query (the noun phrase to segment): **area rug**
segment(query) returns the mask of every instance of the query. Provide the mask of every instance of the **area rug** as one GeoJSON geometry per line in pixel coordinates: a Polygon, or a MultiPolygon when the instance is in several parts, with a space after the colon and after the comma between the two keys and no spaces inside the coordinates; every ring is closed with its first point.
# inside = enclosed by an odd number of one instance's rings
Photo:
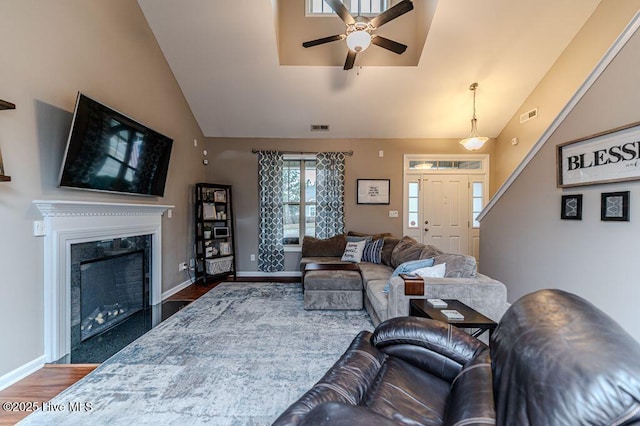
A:
{"type": "Polygon", "coordinates": [[[160,424],[164,425],[199,424],[222,425],[269,425],[293,402],[312,386],[339,357],[359,331],[374,329],[366,311],[304,311],[301,285],[278,283],[223,283],[212,290],[116,354],[91,373],[55,398],[44,409],[25,418],[21,424],[102,425],[160,424]]]}

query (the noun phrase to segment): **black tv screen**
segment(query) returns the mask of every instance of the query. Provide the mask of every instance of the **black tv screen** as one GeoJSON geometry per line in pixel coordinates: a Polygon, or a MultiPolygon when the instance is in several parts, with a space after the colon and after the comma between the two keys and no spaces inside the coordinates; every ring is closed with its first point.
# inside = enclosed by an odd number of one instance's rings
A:
{"type": "Polygon", "coordinates": [[[71,128],[60,174],[59,186],[79,189],[159,196],[163,197],[173,140],[92,99],[79,92],[77,99],[71,128]]]}

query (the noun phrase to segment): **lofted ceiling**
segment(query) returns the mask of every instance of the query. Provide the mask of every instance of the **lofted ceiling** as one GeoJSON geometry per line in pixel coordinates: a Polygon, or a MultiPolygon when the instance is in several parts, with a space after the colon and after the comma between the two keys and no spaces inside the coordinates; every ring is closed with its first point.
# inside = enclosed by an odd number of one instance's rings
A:
{"type": "MultiPolygon", "coordinates": [[[[304,0],[137,0],[205,136],[210,137],[309,138],[460,138],[468,136],[472,111],[471,83],[478,82],[477,103],[478,130],[483,136],[496,137],[553,64],[597,6],[601,0],[540,0],[536,1],[490,0],[413,0],[417,9],[388,24],[392,38],[410,46],[405,55],[414,52],[417,60],[405,65],[396,55],[374,46],[359,55],[361,61],[350,72],[342,69],[347,50],[341,41],[314,47],[318,58],[336,57],[340,59],[283,59],[281,37],[294,38],[294,46],[317,36],[334,35],[345,27],[339,17],[313,18],[327,24],[314,24],[312,37],[304,24],[299,31],[284,31],[293,7],[304,21],[304,0]],[[310,132],[310,124],[329,124],[330,132],[310,132]],[[323,65],[284,65],[291,63],[327,63],[323,65]],[[417,30],[410,22],[417,22],[425,28],[417,30]],[[370,53],[370,65],[364,57],[370,53]],[[404,25],[409,33],[402,33],[404,25]]],[[[385,36],[386,25],[378,32],[385,36]]]]}

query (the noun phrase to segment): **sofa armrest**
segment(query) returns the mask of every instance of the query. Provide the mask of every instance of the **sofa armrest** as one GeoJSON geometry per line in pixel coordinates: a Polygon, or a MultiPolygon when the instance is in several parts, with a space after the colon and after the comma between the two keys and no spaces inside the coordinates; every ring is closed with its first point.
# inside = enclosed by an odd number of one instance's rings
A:
{"type": "Polygon", "coordinates": [[[429,298],[456,299],[495,321],[498,322],[508,307],[506,286],[501,282],[482,274],[472,278],[424,278],[424,295],[405,295],[404,282],[400,277],[394,277],[390,279],[390,286],[388,296],[388,318],[400,317],[409,315],[409,300],[413,298],[425,299],[429,298]]]}
{"type": "Polygon", "coordinates": [[[430,319],[415,317],[399,317],[387,320],[378,326],[371,337],[371,341],[376,348],[382,352],[401,359],[433,375],[450,382],[459,374],[463,366],[469,362],[478,352],[487,348],[485,344],[461,330],[448,324],[430,319]]]}

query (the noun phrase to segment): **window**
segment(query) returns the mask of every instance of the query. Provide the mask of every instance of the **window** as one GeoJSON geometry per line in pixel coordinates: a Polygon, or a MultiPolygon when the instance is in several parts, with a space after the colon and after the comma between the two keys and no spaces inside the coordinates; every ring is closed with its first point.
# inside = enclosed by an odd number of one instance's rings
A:
{"type": "MultiPolygon", "coordinates": [[[[342,0],[343,3],[351,13],[353,16],[362,15],[376,15],[387,9],[389,4],[389,0],[342,0]]],[[[334,13],[329,5],[324,0],[307,0],[307,15],[330,15],[334,13]]]]}
{"type": "Polygon", "coordinates": [[[419,183],[415,182],[410,182],[408,185],[408,207],[407,211],[408,215],[408,228],[419,228],[419,215],[420,211],[419,206],[419,183]]]}
{"type": "Polygon", "coordinates": [[[473,227],[476,228],[480,227],[480,224],[477,218],[483,208],[483,182],[472,182],[472,209],[473,227]]]}
{"type": "Polygon", "coordinates": [[[437,160],[409,160],[409,170],[482,170],[483,165],[481,160],[461,161],[437,160]]]}
{"type": "Polygon", "coordinates": [[[316,198],[316,159],[292,158],[285,157],[283,171],[283,190],[284,234],[283,244],[288,245],[299,245],[303,236],[315,236],[316,198]]]}

